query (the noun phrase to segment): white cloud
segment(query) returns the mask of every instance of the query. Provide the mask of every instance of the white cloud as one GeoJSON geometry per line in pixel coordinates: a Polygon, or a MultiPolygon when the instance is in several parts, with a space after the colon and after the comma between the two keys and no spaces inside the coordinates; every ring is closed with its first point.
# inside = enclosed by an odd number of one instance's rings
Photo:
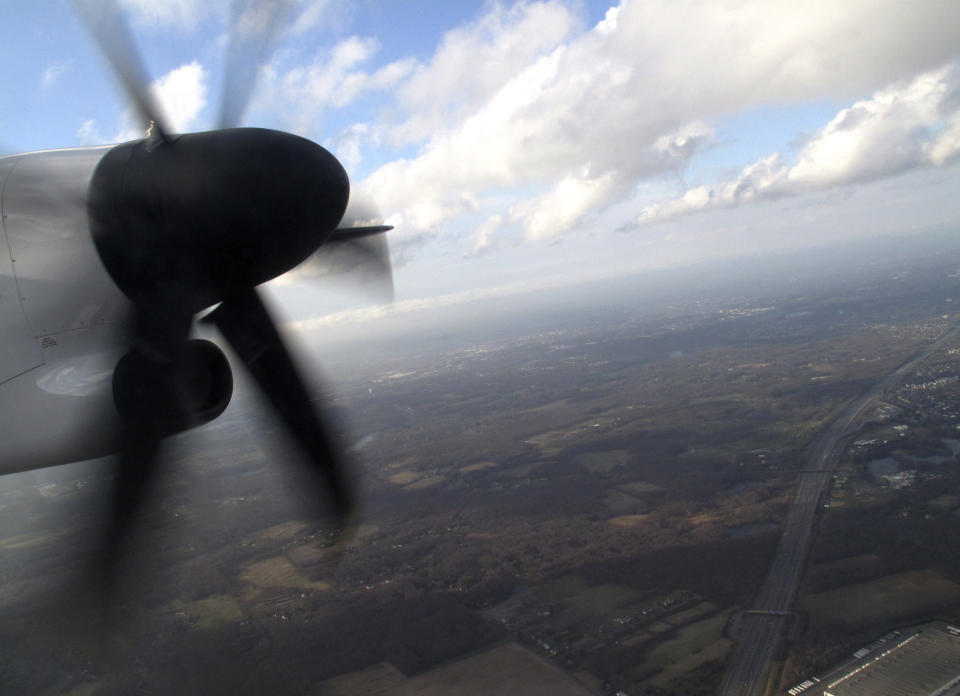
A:
{"type": "Polygon", "coordinates": [[[330,0],[306,0],[300,10],[292,25],[291,30],[292,34],[302,34],[310,31],[317,27],[324,19],[330,13],[332,4],[330,0]]]}
{"type": "Polygon", "coordinates": [[[610,198],[612,192],[617,186],[614,176],[610,171],[599,177],[591,177],[588,173],[578,176],[568,176],[559,181],[550,191],[535,198],[526,200],[512,207],[509,214],[513,220],[522,222],[527,240],[534,241],[546,239],[571,231],[582,219],[585,215],[610,198]]]}
{"type": "Polygon", "coordinates": [[[437,132],[473,114],[519,72],[527,68],[555,48],[580,25],[572,11],[559,2],[538,2],[533,3],[518,3],[508,8],[498,3],[490,7],[488,12],[469,25],[455,29],[445,34],[429,63],[418,67],[411,77],[399,87],[397,94],[399,105],[408,115],[407,119],[390,131],[394,142],[416,142],[431,138],[437,132]]]}
{"type": "Polygon", "coordinates": [[[207,102],[207,83],[208,75],[206,69],[195,60],[169,72],[151,85],[151,90],[171,130],[175,132],[184,132],[193,128],[200,113],[207,102]]]}
{"type": "Polygon", "coordinates": [[[953,162],[960,151],[960,109],[950,119],[946,121],[941,131],[925,146],[925,150],[931,164],[939,167],[953,162]]]}
{"type": "Polygon", "coordinates": [[[84,121],[77,130],[76,134],[80,145],[85,146],[105,144],[109,142],[99,131],[95,120],[90,119],[84,121]]]}
{"type": "Polygon", "coordinates": [[[893,83],[876,92],[870,99],[858,101],[841,111],[802,148],[792,168],[783,162],[778,152],[747,166],[736,179],[688,190],[677,198],[645,207],[635,220],[636,224],[646,224],[697,211],[734,206],[756,200],[830,188],[894,175],[910,169],[945,165],[955,160],[960,152],[960,64],[952,64],[922,73],[912,79],[893,83]]]}
{"type": "Polygon", "coordinates": [[[489,217],[480,225],[475,229],[473,237],[473,248],[470,256],[478,256],[488,253],[497,247],[498,243],[496,236],[504,224],[504,219],[502,215],[496,214],[489,217]]]}
{"type": "MultiPolygon", "coordinates": [[[[791,183],[800,186],[822,187],[893,174],[908,168],[932,164],[927,148],[936,138],[936,133],[944,119],[955,118],[960,111],[960,66],[953,64],[920,75],[909,81],[896,83],[877,92],[871,99],[857,102],[849,108],[843,110],[805,146],[789,176],[791,183]]],[[[949,152],[941,156],[944,161],[949,158],[949,152]]]]}
{"type": "MultiPolygon", "coordinates": [[[[418,155],[386,164],[366,179],[388,216],[412,230],[437,229],[461,213],[483,207],[485,198],[515,187],[536,191],[533,198],[505,203],[486,213],[503,215],[523,226],[529,240],[545,239],[575,229],[588,212],[601,210],[622,199],[637,183],[679,172],[711,137],[710,121],[764,105],[853,96],[953,57],[960,37],[954,2],[929,2],[922,7],[895,2],[795,3],[737,1],[701,4],[649,0],[620,3],[594,27],[583,32],[569,8],[561,2],[519,3],[507,9],[496,3],[474,23],[447,33],[428,65],[418,66],[396,88],[396,114],[370,132],[386,142],[420,143],[418,155]]],[[[723,194],[747,199],[774,185],[766,180],[778,176],[776,162],[759,163],[723,194]]],[[[943,158],[960,136],[960,127],[944,131],[936,151],[943,158]]]]}
{"type": "Polygon", "coordinates": [[[643,209],[636,219],[636,224],[646,224],[671,218],[688,213],[712,208],[731,207],[743,203],[757,200],[762,197],[771,197],[783,194],[783,186],[788,174],[787,168],[783,165],[779,154],[775,154],[748,165],[736,179],[709,186],[702,186],[690,189],[679,197],[668,201],[651,204],[643,209]]]}
{"type": "Polygon", "coordinates": [[[653,143],[652,150],[659,155],[662,161],[667,165],[679,162],[686,162],[713,134],[713,128],[701,120],[697,120],[682,126],[657,138],[653,143]]]}
{"type": "Polygon", "coordinates": [[[42,72],[40,82],[41,88],[46,89],[51,87],[57,83],[61,78],[65,74],[72,69],[73,64],[72,60],[62,60],[49,63],[42,72]]]}
{"type": "Polygon", "coordinates": [[[413,59],[395,61],[371,72],[360,67],[375,56],[380,46],[376,40],[368,37],[352,36],[338,42],[330,51],[319,53],[310,64],[293,68],[284,72],[268,65],[262,72],[254,109],[273,112],[282,111],[288,127],[295,132],[309,135],[323,130],[316,124],[328,108],[345,106],[365,92],[390,89],[410,73],[414,65],[413,59]]]}
{"type": "MultiPolygon", "coordinates": [[[[193,131],[198,127],[200,116],[207,102],[208,84],[208,72],[199,62],[193,61],[170,71],[152,83],[149,88],[158,109],[168,129],[173,133],[193,131]]],[[[145,129],[138,121],[132,109],[124,109],[113,143],[145,137],[145,129]]],[[[82,140],[84,136],[99,136],[95,121],[86,121],[78,132],[82,140]]]]}
{"type": "Polygon", "coordinates": [[[355,169],[362,159],[360,143],[368,139],[370,132],[370,126],[365,123],[354,123],[342,130],[334,140],[334,150],[348,172],[355,169]]]}

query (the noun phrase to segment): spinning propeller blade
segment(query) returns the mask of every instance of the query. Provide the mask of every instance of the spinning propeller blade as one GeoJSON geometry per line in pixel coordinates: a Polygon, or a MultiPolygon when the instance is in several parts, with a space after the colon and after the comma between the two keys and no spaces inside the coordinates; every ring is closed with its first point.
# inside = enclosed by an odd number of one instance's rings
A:
{"type": "Polygon", "coordinates": [[[343,525],[353,509],[355,502],[340,454],[330,428],[322,419],[312,403],[287,348],[280,336],[273,320],[255,289],[250,289],[226,300],[203,319],[217,326],[252,376],[285,425],[291,435],[300,445],[307,458],[307,477],[319,495],[310,495],[313,501],[322,501],[324,489],[330,494],[338,522],[343,525]]]}
{"type": "Polygon", "coordinates": [[[166,142],[168,131],[150,91],[147,72],[134,42],[125,18],[120,9],[116,0],[74,0],[75,9],[87,26],[90,33],[137,110],[145,129],[153,127],[151,134],[166,142]]]}
{"type": "Polygon", "coordinates": [[[219,119],[217,129],[233,128],[239,125],[253,89],[259,67],[269,55],[276,39],[284,25],[291,15],[295,5],[294,0],[276,0],[272,3],[255,0],[233,0],[231,8],[231,25],[219,119]]]}
{"type": "Polygon", "coordinates": [[[373,200],[363,192],[353,188],[347,208],[340,223],[319,251],[311,256],[294,271],[298,278],[323,279],[324,285],[369,302],[381,304],[393,303],[394,289],[390,249],[385,233],[394,227],[385,224],[381,214],[373,200]]]}
{"type": "Polygon", "coordinates": [[[114,401],[122,423],[120,454],[116,461],[113,502],[101,553],[104,587],[111,588],[133,518],[154,478],[163,438],[217,418],[229,402],[233,384],[229,363],[214,343],[188,339],[195,313],[217,305],[204,319],[219,329],[305,456],[301,468],[310,484],[310,515],[317,518],[325,500],[331,504],[341,533],[348,532],[356,501],[342,453],[320,408],[315,408],[292,357],[255,287],[298,266],[328,240],[336,247],[359,249],[361,261],[393,292],[389,253],[381,234],[387,225],[352,222],[347,230],[338,230],[350,193],[348,176],[334,156],[315,143],[291,134],[255,128],[236,128],[248,103],[255,74],[292,11],[292,0],[263,3],[235,0],[218,131],[169,136],[148,89],[148,78],[116,0],[74,0],[78,11],[142,117],[156,126],[151,138],[117,145],[102,157],[92,177],[86,198],[91,235],[108,274],[134,305],[132,348],[115,367],[113,378],[114,401]]]}

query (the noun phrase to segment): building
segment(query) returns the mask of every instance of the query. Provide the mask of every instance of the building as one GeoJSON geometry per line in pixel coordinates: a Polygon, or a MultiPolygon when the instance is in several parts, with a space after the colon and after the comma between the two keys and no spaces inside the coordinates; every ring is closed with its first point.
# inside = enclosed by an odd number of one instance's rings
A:
{"type": "Polygon", "coordinates": [[[803,690],[825,696],[960,696],[960,628],[938,622],[903,631],[896,638],[864,653],[857,651],[860,658],[828,673],[821,678],[814,689],[803,690]]]}

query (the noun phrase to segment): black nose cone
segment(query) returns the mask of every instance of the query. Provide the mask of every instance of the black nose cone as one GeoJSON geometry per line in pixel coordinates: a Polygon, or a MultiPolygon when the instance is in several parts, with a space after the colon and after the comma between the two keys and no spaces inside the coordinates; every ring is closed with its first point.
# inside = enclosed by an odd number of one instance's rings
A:
{"type": "Polygon", "coordinates": [[[117,146],[102,159],[91,181],[88,204],[92,235],[104,264],[116,282],[132,299],[174,293],[195,311],[289,271],[316,250],[341,221],[349,196],[349,180],[339,161],[321,146],[298,136],[266,129],[232,129],[184,135],[151,147],[147,141],[136,141],[117,146]]]}

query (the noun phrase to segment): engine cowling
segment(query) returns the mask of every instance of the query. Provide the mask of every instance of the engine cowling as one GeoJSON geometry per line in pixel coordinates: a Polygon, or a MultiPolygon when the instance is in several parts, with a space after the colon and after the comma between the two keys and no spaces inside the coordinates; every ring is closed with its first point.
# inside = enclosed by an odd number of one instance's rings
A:
{"type": "Polygon", "coordinates": [[[232,396],[233,376],[226,356],[214,343],[202,339],[192,339],[187,341],[181,354],[175,362],[151,360],[138,350],[129,351],[117,364],[113,376],[113,395],[115,405],[122,419],[137,422],[153,428],[158,436],[172,435],[214,420],[225,410],[232,396]]]}

